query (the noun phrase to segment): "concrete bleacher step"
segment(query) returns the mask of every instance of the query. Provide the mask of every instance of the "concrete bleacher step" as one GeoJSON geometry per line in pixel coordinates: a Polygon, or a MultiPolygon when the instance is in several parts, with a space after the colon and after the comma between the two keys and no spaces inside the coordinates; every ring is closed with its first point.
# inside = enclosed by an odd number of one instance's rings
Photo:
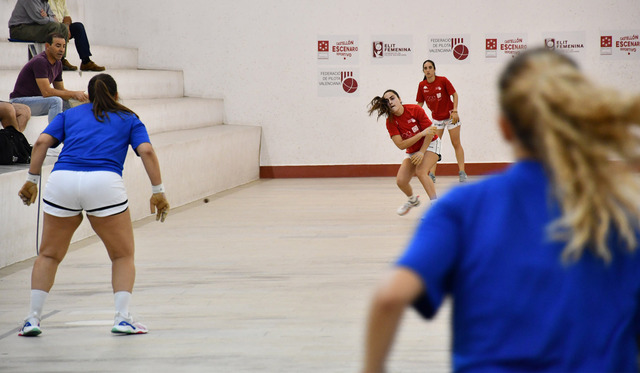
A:
{"type": "MultiPolygon", "coordinates": [[[[196,128],[223,124],[224,112],[223,108],[224,104],[222,99],[214,99],[181,97],[179,98],[147,99],[121,100],[121,102],[138,114],[150,134],[196,128]]],[[[46,128],[48,121],[46,116],[35,116],[30,119],[24,134],[28,141],[33,144],[42,131],[46,128]]]]}
{"type": "MultiPolygon", "coordinates": [[[[230,125],[225,124],[194,129],[178,130],[151,135],[151,140],[158,156],[168,199],[172,207],[177,207],[228,189],[259,179],[259,161],[261,128],[256,126],[230,125]]],[[[12,171],[0,173],[0,194],[4,197],[0,221],[0,268],[31,257],[35,255],[37,229],[42,227],[42,215],[36,204],[26,208],[17,196],[17,192],[24,182],[27,169],[26,165],[15,165],[12,171]]],[[[149,216],[150,183],[141,160],[130,149],[124,167],[123,177],[129,198],[132,220],[136,221],[149,216]]],[[[72,243],[94,235],[86,218],[74,235],[72,243]]],[[[52,159],[48,157],[45,165],[42,170],[42,185],[45,185],[52,169],[52,159]]]]}
{"type": "MultiPolygon", "coordinates": [[[[120,94],[122,99],[178,98],[184,96],[183,79],[183,75],[182,71],[161,70],[138,70],[129,69],[125,70],[107,70],[104,72],[113,76],[117,83],[120,94]]],[[[98,72],[65,71],[63,74],[64,87],[69,90],[79,90],[86,91],[89,80],[98,72]]],[[[0,70],[0,99],[7,100],[14,88],[16,79],[20,70],[0,70]]]]}
{"type": "MultiPolygon", "coordinates": [[[[92,45],[93,61],[108,68],[105,72],[115,77],[122,103],[137,113],[147,128],[160,162],[163,180],[172,207],[177,207],[214,194],[259,179],[261,127],[224,124],[224,103],[222,99],[184,97],[183,71],[151,70],[139,70],[137,49],[92,45]]],[[[37,231],[42,229],[42,212],[35,206],[25,207],[16,194],[26,178],[27,165],[0,166],[0,193],[3,205],[0,215],[0,268],[35,256],[37,231]]],[[[132,221],[149,216],[150,183],[141,160],[130,149],[125,163],[123,176],[129,197],[132,221]]],[[[8,100],[20,70],[27,61],[27,45],[23,43],[11,43],[0,40],[0,100],[8,100]]],[[[64,85],[67,89],[86,91],[89,80],[98,72],[63,72],[64,85]]],[[[25,131],[26,138],[33,143],[48,124],[47,116],[32,116],[25,131]]],[[[86,218],[74,235],[72,243],[94,235],[86,218]]],[[[57,157],[47,156],[42,171],[42,185],[44,187],[57,157]]],[[[74,47],[70,46],[67,59],[73,64],[80,65],[74,47]]],[[[0,0],[0,8],[8,6],[8,0],[0,0]]]]}
{"type": "MultiPolygon", "coordinates": [[[[97,46],[91,46],[92,58],[95,62],[110,69],[136,69],[138,65],[138,51],[134,48],[107,46],[95,45],[97,46]]],[[[9,42],[6,38],[0,41],[0,70],[20,70],[28,60],[27,43],[23,43],[9,42]]],[[[73,64],[79,66],[80,60],[72,41],[70,47],[67,53],[67,59],[73,64]]]]}

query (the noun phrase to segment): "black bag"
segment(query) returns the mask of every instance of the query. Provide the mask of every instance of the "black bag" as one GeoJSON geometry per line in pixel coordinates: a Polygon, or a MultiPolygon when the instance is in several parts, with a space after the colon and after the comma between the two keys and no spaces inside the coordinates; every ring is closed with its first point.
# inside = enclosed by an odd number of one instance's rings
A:
{"type": "Polygon", "coordinates": [[[0,130],[0,163],[5,165],[17,163],[23,163],[27,164],[30,163],[32,148],[25,136],[20,132],[11,126],[0,130]]]}

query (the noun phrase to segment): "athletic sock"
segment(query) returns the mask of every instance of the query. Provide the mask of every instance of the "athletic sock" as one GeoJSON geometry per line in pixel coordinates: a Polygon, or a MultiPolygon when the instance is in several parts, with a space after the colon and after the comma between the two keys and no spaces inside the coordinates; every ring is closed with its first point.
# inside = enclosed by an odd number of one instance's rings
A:
{"type": "Polygon", "coordinates": [[[129,306],[132,294],[126,291],[119,291],[114,294],[115,306],[116,312],[117,312],[125,316],[129,316],[129,306]]]}
{"type": "Polygon", "coordinates": [[[35,322],[34,318],[41,319],[42,312],[48,293],[44,291],[40,290],[32,289],[30,297],[30,310],[28,318],[28,322],[35,322]]]}
{"type": "Polygon", "coordinates": [[[413,194],[410,198],[409,196],[409,201],[413,203],[415,203],[417,199],[418,198],[414,195],[413,194]]]}

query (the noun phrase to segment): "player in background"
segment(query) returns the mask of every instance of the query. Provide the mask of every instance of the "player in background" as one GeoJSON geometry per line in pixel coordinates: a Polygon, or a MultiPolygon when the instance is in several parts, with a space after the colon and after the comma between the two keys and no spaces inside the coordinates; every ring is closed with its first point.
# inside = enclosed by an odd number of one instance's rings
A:
{"type": "Polygon", "coordinates": [[[377,96],[370,102],[369,115],[377,111],[377,117],[385,116],[387,129],[392,140],[399,149],[406,150],[406,154],[397,174],[397,184],[400,189],[409,199],[396,211],[400,215],[405,215],[411,208],[420,205],[419,197],[413,194],[413,190],[410,184],[412,178],[415,174],[423,186],[431,201],[437,198],[435,186],[428,175],[428,170],[437,163],[440,143],[435,128],[422,108],[412,104],[402,104],[400,97],[396,91],[390,89],[384,92],[383,97],[377,96]]]}
{"type": "MultiPolygon", "coordinates": [[[[454,87],[446,77],[436,75],[436,70],[435,63],[430,60],[426,60],[423,64],[424,79],[419,84],[416,99],[418,105],[422,107],[425,101],[432,115],[433,123],[437,129],[436,133],[439,138],[443,138],[444,130],[447,129],[454,149],[459,170],[459,181],[463,182],[467,180],[467,175],[465,171],[464,152],[460,138],[461,124],[457,109],[458,105],[458,95],[454,87]]],[[[435,184],[436,178],[436,164],[430,170],[429,175],[435,184]]]]}

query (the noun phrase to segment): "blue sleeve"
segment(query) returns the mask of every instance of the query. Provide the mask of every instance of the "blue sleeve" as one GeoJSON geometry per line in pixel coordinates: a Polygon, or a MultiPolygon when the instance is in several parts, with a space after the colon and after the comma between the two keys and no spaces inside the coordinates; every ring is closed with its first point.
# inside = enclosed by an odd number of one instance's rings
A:
{"type": "Polygon", "coordinates": [[[43,132],[50,135],[55,138],[59,142],[53,148],[57,147],[60,143],[64,142],[65,136],[64,122],[66,117],[64,111],[56,116],[52,122],[48,124],[48,125],[43,132]]]}
{"type": "Polygon", "coordinates": [[[456,218],[454,200],[447,195],[432,206],[422,219],[407,249],[397,262],[397,266],[408,268],[417,274],[422,280],[426,291],[414,302],[413,306],[420,315],[426,318],[431,318],[436,314],[445,297],[452,289],[452,277],[455,269],[456,259],[459,255],[462,231],[460,218],[456,218]]]}
{"type": "Polygon", "coordinates": [[[130,142],[131,146],[136,153],[137,154],[136,150],[139,145],[143,143],[150,143],[150,139],[147,131],[145,126],[139,119],[139,118],[132,114],[133,123],[131,129],[130,142]]]}

